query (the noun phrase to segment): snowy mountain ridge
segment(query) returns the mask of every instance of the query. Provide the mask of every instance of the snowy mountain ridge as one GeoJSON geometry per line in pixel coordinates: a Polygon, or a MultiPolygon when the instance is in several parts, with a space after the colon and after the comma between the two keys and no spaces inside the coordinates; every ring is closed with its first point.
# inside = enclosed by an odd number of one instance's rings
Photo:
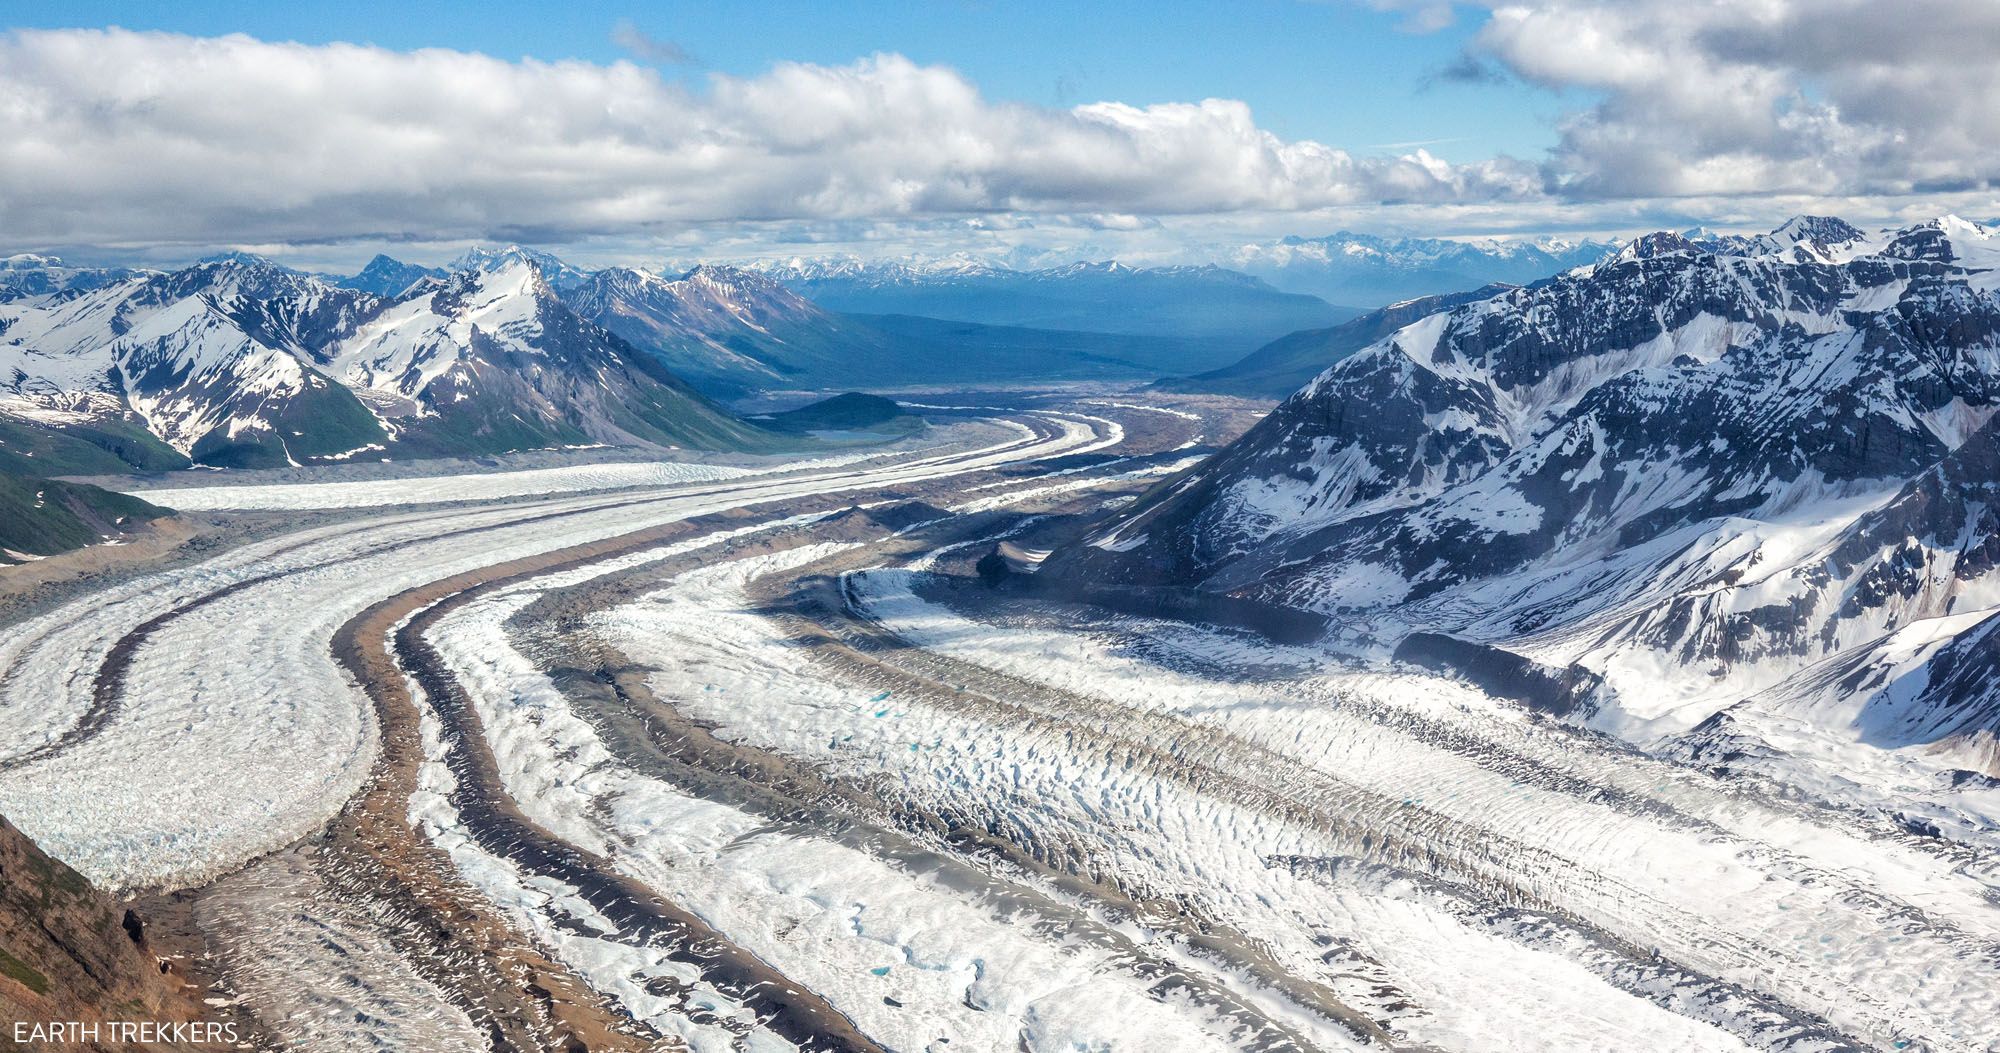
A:
{"type": "Polygon", "coordinates": [[[1908,663],[1953,647],[1959,677],[2000,684],[2000,637],[1965,635],[2000,611],[1991,487],[2000,399],[2000,264],[1992,230],[1950,216],[1868,236],[1834,220],[1794,220],[1765,237],[1698,243],[1676,234],[1648,235],[1609,259],[1420,318],[1323,372],[1229,449],[1160,487],[1051,564],[1107,584],[1183,584],[1332,615],[1350,645],[1385,654],[1416,634],[1442,635],[1513,653],[1598,685],[1584,720],[1647,743],[1687,734],[1726,711],[1742,724],[1787,698],[1786,711],[1859,728],[1849,693],[1829,689],[1832,663],[1902,669],[1890,678],[1916,707],[1869,710],[1867,728],[1896,724],[1901,744],[1952,741],[1956,763],[2000,774],[1992,740],[2000,721],[1988,694],[1923,692],[1908,663]]]}
{"type": "Polygon", "coordinates": [[[850,325],[762,273],[726,266],[699,264],[675,276],[622,267],[603,268],[565,297],[569,305],[580,315],[656,355],[672,369],[699,382],[744,386],[779,383],[829,359],[834,342],[854,337],[850,325]]]}
{"type": "Polygon", "coordinates": [[[558,299],[536,259],[505,253],[492,255],[480,269],[420,279],[395,297],[348,289],[257,257],[232,253],[172,273],[139,275],[98,287],[17,299],[0,305],[0,411],[47,424],[133,420],[180,453],[208,464],[292,464],[303,458],[342,458],[400,442],[412,450],[479,451],[591,441],[740,442],[757,434],[690,391],[675,377],[616,337],[576,318],[558,299]]]}
{"type": "Polygon", "coordinates": [[[1468,290],[1495,283],[1525,284],[1564,270],[1596,262],[1623,247],[1623,242],[1547,237],[1528,239],[1454,239],[1380,236],[1342,231],[1319,237],[1290,236],[1270,242],[1239,244],[1224,250],[1223,263],[1287,291],[1315,294],[1333,302],[1363,307],[1384,305],[1430,295],[1468,290]]]}

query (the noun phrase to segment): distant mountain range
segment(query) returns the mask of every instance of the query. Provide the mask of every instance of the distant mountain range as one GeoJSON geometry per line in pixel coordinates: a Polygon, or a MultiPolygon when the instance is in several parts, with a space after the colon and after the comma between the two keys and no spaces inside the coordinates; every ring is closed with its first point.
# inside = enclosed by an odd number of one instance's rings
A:
{"type": "Polygon", "coordinates": [[[1229,251],[1222,262],[1284,291],[1317,296],[1336,303],[1372,308],[1430,295],[1468,291],[1496,283],[1523,285],[1575,267],[1593,264],[1622,247],[1619,242],[1546,238],[1522,241],[1392,238],[1343,231],[1320,237],[1289,237],[1273,242],[1242,245],[1229,251]]]}
{"type": "Polygon", "coordinates": [[[139,274],[139,270],[128,268],[96,268],[67,266],[57,257],[33,254],[21,254],[0,259],[0,300],[73,291],[84,291],[139,274]]]}
{"type": "Polygon", "coordinates": [[[448,268],[426,268],[379,256],[352,277],[327,279],[242,253],[224,254],[175,271],[74,268],[48,257],[16,257],[4,271],[10,292],[0,299],[0,422],[38,436],[51,432],[82,443],[131,468],[287,465],[357,457],[467,454],[595,443],[650,443],[752,450],[800,441],[738,418],[711,400],[755,391],[1091,379],[1143,379],[1223,362],[1230,354],[1206,339],[1024,328],[900,315],[849,315],[827,310],[762,273],[703,265],[672,277],[623,267],[587,272],[546,253],[513,247],[471,252],[448,268]]]}
{"type": "MultiPolygon", "coordinates": [[[[1299,331],[1275,340],[1228,366],[1191,376],[1164,380],[1155,385],[1161,390],[1226,394],[1263,398],[1283,398],[1339,359],[1362,349],[1412,321],[1462,303],[1489,299],[1514,287],[1551,281],[1563,272],[1607,260],[1621,260],[1681,250],[1741,256],[1770,256],[1808,262],[1828,262],[1864,242],[1867,236],[1842,220],[1828,217],[1798,217],[1766,235],[1720,235],[1702,230],[1654,233],[1628,242],[1579,242],[1565,252],[1570,260],[1591,257],[1587,263],[1568,263],[1542,249],[1520,245],[1512,255],[1494,255],[1511,272],[1537,259],[1554,268],[1519,281],[1497,280],[1482,287],[1432,294],[1395,302],[1337,326],[1299,331]]],[[[1418,242],[1424,256],[1434,256],[1437,246],[1457,243],[1418,242]]],[[[1458,246],[1477,255],[1477,246],[1458,246]]]]}
{"type": "Polygon", "coordinates": [[[1319,373],[1235,444],[1153,491],[1042,569],[1082,583],[1184,586],[1328,614],[1352,644],[1477,674],[1529,665],[1547,671],[1544,702],[1602,729],[1653,745],[1740,757],[1753,730],[1795,720],[1882,746],[1930,744],[1966,767],[1991,771],[2000,719],[2000,422],[2000,232],[1954,218],[1871,234],[1834,219],[1804,217],[1759,238],[1651,234],[1598,263],[1523,287],[1432,301],[1372,324],[1389,332],[1319,373]]]}
{"type": "Polygon", "coordinates": [[[502,254],[480,269],[421,279],[393,297],[347,289],[250,255],[221,256],[171,273],[138,273],[97,285],[0,303],[0,411],[20,427],[50,428],[94,442],[137,468],[192,461],[221,466],[280,465],[380,453],[468,453],[594,442],[653,442],[728,448],[768,446],[771,438],[699,395],[652,357],[569,311],[528,258],[502,254]]]}
{"type": "Polygon", "coordinates": [[[914,315],[991,325],[1212,341],[1244,351],[1290,331],[1332,325],[1358,313],[1310,295],[1283,292],[1249,275],[1211,265],[1134,268],[1116,262],[1084,263],[1022,271],[994,264],[953,257],[921,266],[900,262],[871,263],[841,258],[788,260],[750,265],[830,310],[864,314],[914,315]]]}

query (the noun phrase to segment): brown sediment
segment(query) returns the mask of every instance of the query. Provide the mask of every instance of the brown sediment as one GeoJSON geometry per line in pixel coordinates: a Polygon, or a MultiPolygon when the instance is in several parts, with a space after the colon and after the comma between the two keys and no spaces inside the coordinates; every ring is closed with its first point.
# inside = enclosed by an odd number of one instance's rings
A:
{"type": "Polygon", "coordinates": [[[50,1050],[114,1053],[136,1050],[182,1053],[257,1040],[249,1020],[206,1004],[210,979],[200,968],[199,944],[161,921],[165,912],[145,904],[120,902],[59,861],[47,856],[25,835],[0,818],[0,1051],[50,1050]],[[165,1041],[133,1042],[114,1039],[114,1028],[148,1022],[158,1025],[195,1024],[203,1027],[199,1037],[229,1036],[231,1043],[184,1041],[176,1034],[165,1041]],[[14,1042],[15,1027],[50,1028],[74,1022],[76,1030],[54,1032],[77,1040],[14,1042]]]}
{"type": "MultiPolygon", "coordinates": [[[[1082,853],[1043,841],[1023,843],[979,817],[942,815],[907,801],[886,799],[868,786],[750,745],[723,739],[653,694],[646,670],[595,639],[564,630],[591,613],[713,558],[692,554],[545,596],[515,618],[525,627],[547,627],[534,635],[537,651],[559,653],[566,665],[550,672],[561,690],[593,715],[619,755],[699,796],[763,815],[775,822],[796,823],[991,901],[1000,913],[1069,919],[1073,930],[1050,935],[1120,943],[1124,937],[1023,883],[998,874],[1033,874],[1037,883],[1113,917],[1127,917],[1175,934],[1191,951],[1256,975],[1260,983],[1350,1029],[1358,1039],[1411,1050],[1397,1032],[1344,1003],[1324,985],[1290,974],[1249,943],[1179,902],[1166,902],[1131,892],[1108,875],[1087,872],[1082,853]]],[[[947,705],[1026,715],[1008,704],[881,661],[854,648],[848,635],[874,627],[848,623],[832,572],[927,550],[942,542],[935,536],[895,540],[865,512],[837,526],[738,540],[736,556],[756,555],[835,538],[876,542],[863,552],[838,555],[807,568],[760,580],[751,587],[760,611],[820,669],[846,682],[895,683],[898,694],[947,705]]],[[[1132,966],[1157,983],[1164,998],[1175,987],[1233,1009],[1250,1031],[1264,1030],[1269,1049],[1304,1041],[1235,1000],[1235,995],[1138,954],[1132,966]]],[[[955,519],[948,540],[977,535],[1003,516],[955,519]]],[[[977,682],[975,671],[961,669],[957,683],[977,682]]]]}
{"type": "MultiPolygon", "coordinates": [[[[413,831],[407,811],[423,756],[415,704],[389,642],[396,624],[416,617],[395,636],[397,649],[458,734],[452,753],[461,813],[476,812],[485,827],[484,843],[496,853],[575,884],[590,898],[610,898],[620,927],[645,932],[703,970],[704,978],[757,1013],[766,1026],[808,1048],[872,1050],[877,1046],[817,995],[799,990],[779,973],[602,860],[567,845],[525,819],[507,797],[472,713],[421,640],[422,629],[447,611],[488,589],[752,520],[804,510],[832,510],[850,505],[858,490],[760,503],[756,516],[741,509],[674,523],[454,576],[381,602],[345,624],[334,639],[335,656],[366,690],[379,718],[381,755],[367,785],[313,843],[315,869],[326,888],[345,900],[372,905],[397,953],[468,1012],[496,1050],[639,1050],[671,1047],[538,948],[456,875],[446,854],[413,831]]],[[[190,948],[181,958],[202,961],[189,893],[149,898],[172,932],[190,948]]],[[[670,498],[699,496],[704,487],[604,502],[449,533],[468,533],[670,498]]],[[[122,682],[122,666],[146,635],[142,626],[99,672],[97,704],[111,717],[122,682]]],[[[84,738],[105,721],[85,721],[84,738]]],[[[220,598],[212,593],[189,602],[195,606],[220,598]]]]}
{"type": "Polygon", "coordinates": [[[380,757],[369,783],[334,821],[324,838],[320,870],[329,886],[345,899],[386,901],[404,922],[390,936],[407,962],[451,995],[488,1035],[494,1050],[600,1051],[660,1049],[659,1039],[534,946],[456,874],[446,854],[414,831],[407,812],[424,756],[416,705],[387,646],[394,627],[418,610],[505,569],[507,565],[439,581],[379,603],[337,630],[333,652],[371,698],[380,727],[380,757]]]}
{"type": "Polygon", "coordinates": [[[408,949],[418,967],[470,957],[482,967],[433,979],[483,1008],[481,1024],[507,1035],[495,1048],[566,1049],[545,1042],[560,1032],[582,1038],[590,1050],[643,1048],[647,1034],[565,968],[547,958],[452,873],[448,859],[411,829],[406,811],[423,755],[414,702],[405,685],[406,672],[420,683],[453,739],[452,764],[460,784],[453,803],[484,846],[528,870],[552,875],[576,887],[625,933],[643,932],[671,957],[699,968],[705,980],[756,1012],[765,1026],[806,1048],[869,1051],[879,1048],[843,1015],[681,909],[592,854],[567,844],[526,818],[507,796],[474,715],[421,636],[436,619],[494,588],[691,537],[758,517],[735,511],[670,524],[443,579],[379,604],[340,629],[335,652],[374,700],[384,733],[379,773],[330,830],[326,852],[343,894],[365,896],[393,888],[399,906],[431,922],[413,926],[430,944],[408,949]],[[520,1045],[523,1036],[545,1044],[520,1045]]]}
{"type": "Polygon", "coordinates": [[[210,533],[215,528],[193,518],[175,515],[150,522],[123,536],[117,545],[92,545],[18,564],[0,565],[0,610],[41,590],[111,571],[133,569],[164,561],[193,539],[210,533]]]}

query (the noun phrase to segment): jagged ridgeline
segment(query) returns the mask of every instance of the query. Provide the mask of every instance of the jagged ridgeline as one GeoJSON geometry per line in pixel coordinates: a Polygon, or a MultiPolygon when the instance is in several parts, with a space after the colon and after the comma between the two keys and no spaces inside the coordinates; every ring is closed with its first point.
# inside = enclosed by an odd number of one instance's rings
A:
{"type": "Polygon", "coordinates": [[[1233,446],[1153,491],[1049,566],[1097,583],[1188,585],[1331,614],[1359,645],[1388,648],[1411,632],[1446,634],[1603,679],[1590,720],[1643,740],[1678,733],[1749,696],[1850,721],[1881,743],[1955,739],[1979,768],[1997,719],[1987,672],[2000,654],[1977,628],[2000,598],[1992,517],[1995,412],[2000,403],[2000,235],[1954,217],[1871,236],[1835,219],[1804,217],[1760,238],[1646,236],[1600,264],[1452,305],[1407,323],[1320,373],[1233,446]],[[1934,653],[1960,685],[1947,691],[1921,671],[1934,653]],[[1836,656],[1851,675],[1826,674],[1836,656]]]}
{"type": "Polygon", "coordinates": [[[516,252],[444,275],[422,274],[391,294],[348,288],[250,256],[228,254],[173,273],[141,273],[0,303],[0,408],[18,424],[76,435],[112,433],[151,438],[152,461],[134,467],[160,467],[175,459],[228,467],[256,467],[340,460],[381,453],[468,454],[589,443],[643,442],[720,449],[758,449],[774,440],[697,393],[662,364],[606,330],[581,320],[563,304],[535,259],[516,252]]]}
{"type": "MultiPolygon", "coordinates": [[[[79,437],[121,436],[126,467],[268,467],[384,456],[470,455],[572,445],[645,443],[725,450],[763,450],[798,442],[735,417],[715,402],[763,390],[823,390],[1023,381],[1146,380],[1223,365],[1274,332],[1347,317],[1345,310],[1216,268],[1138,269],[1109,265],[993,275],[973,289],[966,274],[925,274],[923,287],[944,318],[897,313],[897,298],[874,303],[885,314],[846,314],[809,299],[768,273],[706,264],[672,275],[624,267],[587,272],[541,251],[475,250],[445,268],[422,267],[379,256],[351,277],[306,274],[248,254],[226,254],[174,272],[71,267],[49,257],[15,256],[0,266],[0,422],[79,437]],[[1165,331],[1150,306],[1172,305],[1186,321],[1224,319],[1241,340],[1165,331]]],[[[795,274],[801,288],[834,294],[795,274]]]]}

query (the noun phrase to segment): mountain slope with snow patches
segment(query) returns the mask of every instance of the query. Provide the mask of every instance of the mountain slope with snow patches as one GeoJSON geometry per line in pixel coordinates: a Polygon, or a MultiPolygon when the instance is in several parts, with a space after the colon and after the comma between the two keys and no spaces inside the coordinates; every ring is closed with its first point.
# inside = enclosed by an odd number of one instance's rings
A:
{"type": "Polygon", "coordinates": [[[722,448],[767,447],[773,439],[704,399],[658,362],[565,308],[543,275],[547,262],[517,252],[492,254],[483,268],[417,278],[393,297],[344,287],[249,256],[222,256],[173,273],[135,276],[91,289],[76,289],[0,304],[0,412],[63,429],[134,419],[165,444],[198,462],[226,466],[284,465],[396,448],[409,453],[478,453],[566,444],[634,441],[722,448]]]}
{"type": "Polygon", "coordinates": [[[1274,242],[1241,245],[1227,254],[1227,264],[1283,290],[1319,296],[1331,301],[1365,308],[1428,296],[1466,291],[1494,283],[1525,284],[1571,268],[1593,264],[1619,248],[1615,242],[1545,238],[1532,240],[1462,240],[1387,237],[1342,231],[1319,238],[1287,237],[1274,242]]]}
{"type": "Polygon", "coordinates": [[[1990,230],[1952,218],[1870,236],[1834,220],[1803,217],[1762,238],[1696,240],[1650,235],[1601,263],[1426,316],[1328,368],[1234,445],[1155,490],[1050,564],[1107,583],[1188,585],[1331,614],[1349,643],[1384,654],[1418,632],[1511,651],[1590,689],[1577,717],[1643,742],[1660,742],[1766,690],[1840,735],[1865,736],[1886,723],[1906,729],[1882,742],[1953,742],[1953,764],[1995,770],[1990,743],[1999,718],[1988,696],[1991,645],[1968,633],[2000,607],[2000,578],[1992,574],[1994,436],[1989,420],[2000,410],[2000,286],[1990,230]],[[1874,650],[1865,670],[1828,668],[1874,650]],[[1917,659],[1951,655],[1950,675],[1917,659]]]}
{"type": "Polygon", "coordinates": [[[888,341],[862,324],[827,311],[766,276],[736,268],[702,265],[674,278],[621,266],[600,270],[565,296],[566,303],[581,317],[623,337],[695,383],[723,389],[743,389],[815,382],[818,378],[842,374],[853,361],[881,357],[888,341]]]}

